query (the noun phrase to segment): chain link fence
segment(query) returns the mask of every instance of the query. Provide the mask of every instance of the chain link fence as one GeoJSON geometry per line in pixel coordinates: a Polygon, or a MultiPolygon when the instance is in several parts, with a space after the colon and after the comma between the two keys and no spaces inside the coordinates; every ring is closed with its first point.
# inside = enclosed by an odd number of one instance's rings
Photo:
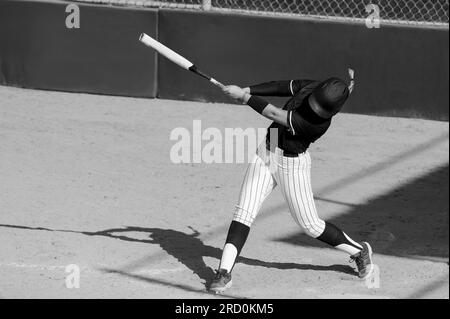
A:
{"type": "Polygon", "coordinates": [[[160,1],[144,0],[77,0],[82,2],[105,3],[116,5],[123,5],[153,7],[165,7],[174,8],[241,12],[261,14],[276,14],[302,16],[333,19],[360,20],[365,20],[370,14],[374,13],[373,9],[366,9],[368,5],[376,5],[379,10],[379,19],[383,22],[423,25],[449,26],[449,0],[326,0],[164,0],[160,1]]]}

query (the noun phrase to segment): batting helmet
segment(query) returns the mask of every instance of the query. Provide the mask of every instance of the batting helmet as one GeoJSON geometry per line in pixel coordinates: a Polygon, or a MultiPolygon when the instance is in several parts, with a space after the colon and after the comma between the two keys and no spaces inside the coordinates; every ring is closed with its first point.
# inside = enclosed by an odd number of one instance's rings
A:
{"type": "Polygon", "coordinates": [[[311,108],[315,113],[321,117],[326,119],[330,118],[339,112],[342,108],[350,93],[348,86],[343,80],[335,77],[333,77],[324,81],[316,87],[312,93],[309,98],[309,103],[311,108]]]}

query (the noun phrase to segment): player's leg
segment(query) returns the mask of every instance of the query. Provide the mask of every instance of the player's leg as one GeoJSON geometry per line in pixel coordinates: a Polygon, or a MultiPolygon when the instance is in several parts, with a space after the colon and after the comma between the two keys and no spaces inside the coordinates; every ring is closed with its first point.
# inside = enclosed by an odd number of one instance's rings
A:
{"type": "Polygon", "coordinates": [[[267,196],[271,193],[276,184],[268,165],[260,156],[256,155],[253,161],[249,164],[241,189],[239,200],[230,226],[220,262],[218,273],[211,285],[209,289],[220,293],[231,285],[231,272],[249,234],[250,228],[258,213],[262,204],[267,196]]]}
{"type": "Polygon", "coordinates": [[[336,226],[323,220],[318,216],[312,192],[310,171],[311,169],[311,158],[307,151],[305,154],[295,158],[284,158],[283,164],[279,170],[277,176],[284,196],[289,206],[290,212],[294,219],[300,226],[304,228],[306,233],[310,236],[328,244],[351,255],[356,261],[360,272],[360,276],[366,276],[368,271],[372,270],[371,253],[371,247],[366,243],[358,243],[352,239],[344,232],[336,226]],[[360,261],[365,258],[364,262],[361,265],[360,261]]]}

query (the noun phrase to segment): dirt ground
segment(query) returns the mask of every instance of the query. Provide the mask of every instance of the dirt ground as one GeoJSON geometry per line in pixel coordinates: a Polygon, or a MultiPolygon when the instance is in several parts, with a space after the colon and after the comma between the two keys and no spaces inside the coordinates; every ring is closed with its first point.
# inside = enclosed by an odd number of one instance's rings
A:
{"type": "Polygon", "coordinates": [[[449,142],[449,122],[342,114],[336,117],[328,133],[310,148],[313,160],[313,184],[319,215],[339,226],[356,239],[370,241],[375,251],[374,260],[380,270],[380,287],[369,286],[355,276],[354,265],[348,263],[348,256],[304,235],[292,220],[278,189],[270,195],[253,227],[247,243],[233,273],[234,286],[223,297],[205,293],[204,282],[210,279],[217,265],[245,170],[246,164],[172,164],[169,155],[174,142],[169,139],[171,131],[178,126],[192,130],[193,120],[201,120],[203,128],[267,127],[268,121],[242,106],[53,92],[0,87],[0,297],[5,298],[398,298],[449,298],[448,234],[449,142]],[[80,288],[66,288],[67,266],[72,264],[80,268],[80,288]]]}

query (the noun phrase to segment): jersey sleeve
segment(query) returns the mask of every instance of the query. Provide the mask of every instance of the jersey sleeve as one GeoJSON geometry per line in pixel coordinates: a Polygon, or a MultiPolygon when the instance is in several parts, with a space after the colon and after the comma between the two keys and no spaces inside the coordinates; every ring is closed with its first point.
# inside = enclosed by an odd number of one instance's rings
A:
{"type": "Polygon", "coordinates": [[[290,80],[272,81],[250,86],[250,94],[260,96],[268,96],[289,97],[294,95],[305,87],[317,81],[304,79],[300,79],[296,80],[290,80]]]}
{"type": "Polygon", "coordinates": [[[282,97],[287,96],[291,96],[291,94],[290,85],[291,81],[270,81],[272,82],[267,82],[255,85],[250,86],[250,94],[260,96],[278,96],[282,97]]]}
{"type": "Polygon", "coordinates": [[[305,79],[299,79],[295,80],[291,80],[289,83],[290,94],[293,96],[294,95],[302,89],[307,86],[317,81],[305,79]]]}

